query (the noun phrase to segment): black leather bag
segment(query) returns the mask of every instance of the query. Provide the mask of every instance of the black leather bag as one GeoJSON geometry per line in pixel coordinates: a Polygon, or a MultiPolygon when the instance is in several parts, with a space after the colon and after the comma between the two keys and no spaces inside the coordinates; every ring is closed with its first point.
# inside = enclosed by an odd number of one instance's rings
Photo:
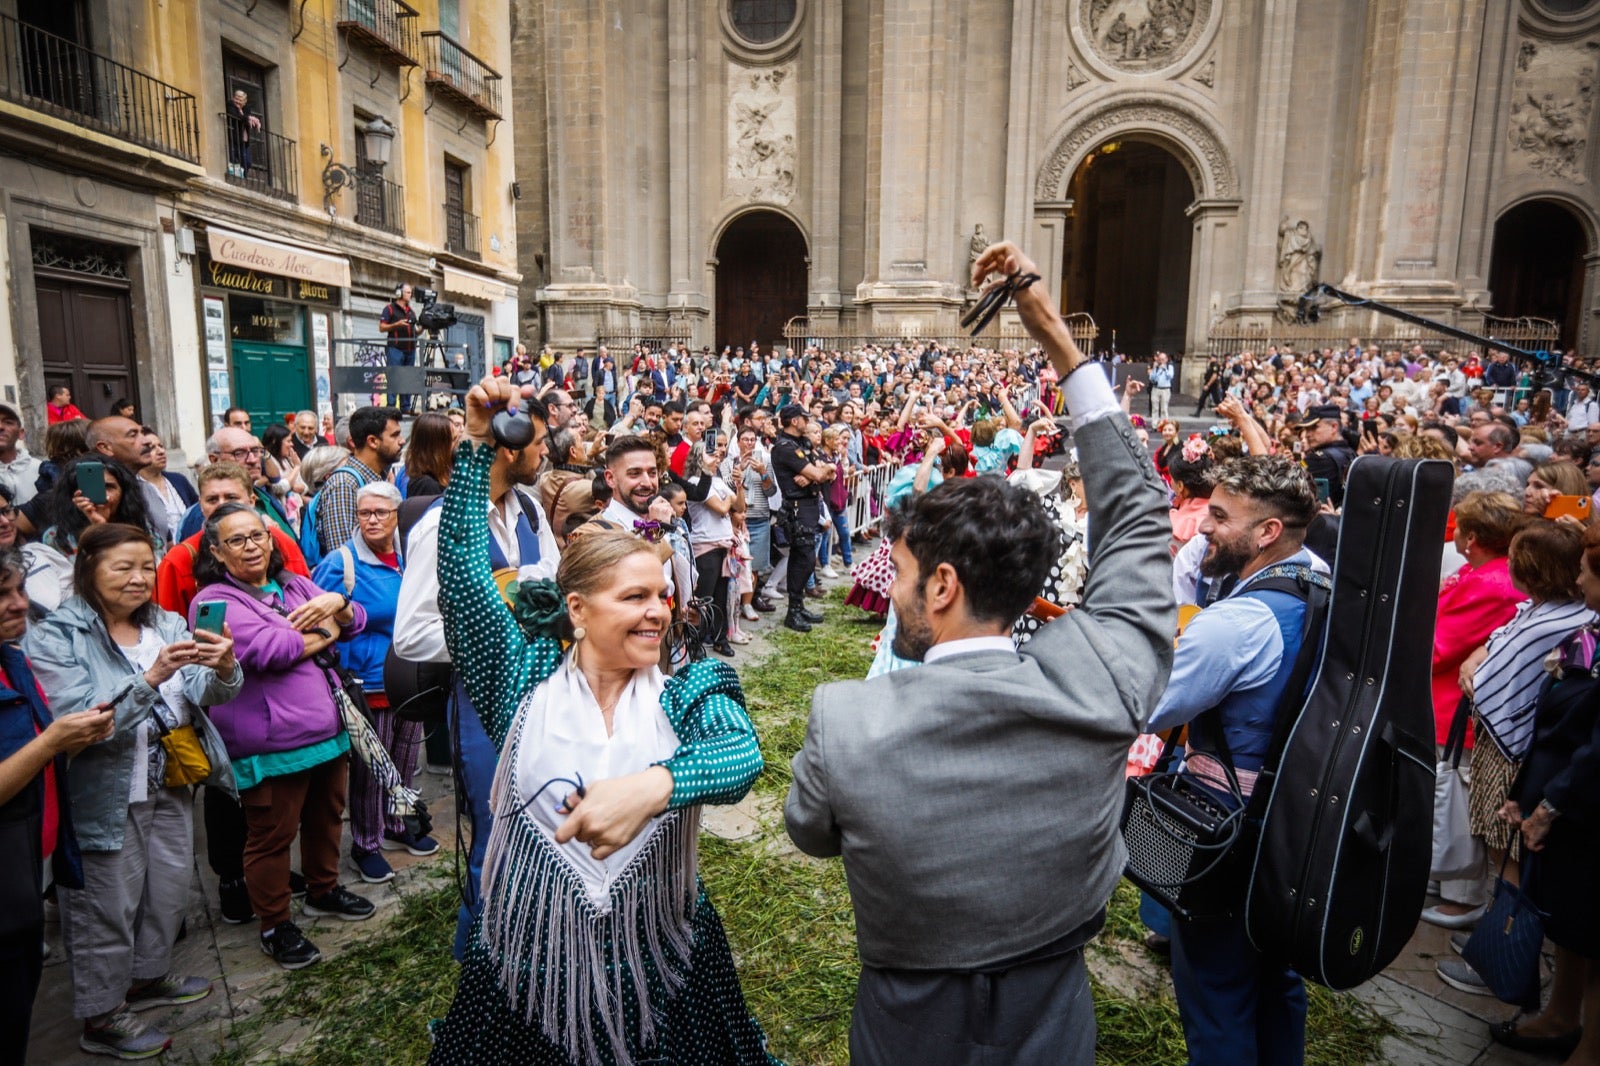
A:
{"type": "Polygon", "coordinates": [[[1430,670],[1439,570],[1453,471],[1447,462],[1364,456],[1351,466],[1335,559],[1325,650],[1309,696],[1276,764],[1254,786],[1266,802],[1246,906],[1247,932],[1256,949],[1283,960],[1305,978],[1335,989],[1351,988],[1380,971],[1399,954],[1413,932],[1422,908],[1431,859],[1435,766],[1430,670]]]}

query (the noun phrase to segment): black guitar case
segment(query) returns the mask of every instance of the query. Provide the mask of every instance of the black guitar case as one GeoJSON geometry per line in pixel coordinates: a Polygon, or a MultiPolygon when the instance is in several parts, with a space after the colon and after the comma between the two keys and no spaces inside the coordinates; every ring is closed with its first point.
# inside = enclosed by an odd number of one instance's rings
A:
{"type": "Polygon", "coordinates": [[[1255,789],[1269,788],[1246,903],[1246,925],[1251,942],[1264,953],[1282,958],[1304,977],[1334,989],[1349,989],[1376,974],[1398,955],[1413,932],[1423,904],[1430,867],[1435,761],[1430,675],[1440,564],[1454,471],[1445,462],[1359,457],[1349,471],[1334,565],[1323,654],[1301,714],[1289,731],[1274,772],[1262,772],[1255,789]]]}

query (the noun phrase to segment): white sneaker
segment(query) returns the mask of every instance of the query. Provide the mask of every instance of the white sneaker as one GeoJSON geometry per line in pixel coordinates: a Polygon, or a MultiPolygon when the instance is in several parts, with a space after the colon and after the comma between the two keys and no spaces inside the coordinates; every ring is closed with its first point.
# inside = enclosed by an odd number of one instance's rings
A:
{"type": "Polygon", "coordinates": [[[750,603],[743,603],[740,615],[744,620],[755,622],[761,620],[761,615],[757,613],[750,603]]]}
{"type": "Polygon", "coordinates": [[[824,578],[834,579],[839,576],[838,572],[829,564],[822,569],[821,573],[824,578]]]}

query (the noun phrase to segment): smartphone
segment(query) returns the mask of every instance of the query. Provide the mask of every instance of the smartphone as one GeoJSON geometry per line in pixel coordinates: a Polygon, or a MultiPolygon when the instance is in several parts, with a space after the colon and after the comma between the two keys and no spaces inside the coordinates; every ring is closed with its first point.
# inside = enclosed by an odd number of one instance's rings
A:
{"type": "Polygon", "coordinates": [[[706,453],[715,452],[717,445],[717,430],[713,428],[707,430],[704,435],[704,442],[706,453]]]}
{"type": "Polygon", "coordinates": [[[1330,499],[1330,486],[1329,479],[1323,478],[1313,478],[1314,482],[1317,500],[1319,504],[1328,502],[1330,499]]]}
{"type": "Polygon", "coordinates": [[[76,470],[77,488],[91,503],[102,505],[108,502],[104,478],[105,468],[102,462],[95,460],[79,461],[76,470]]]}
{"type": "Polygon", "coordinates": [[[1547,506],[1544,517],[1548,519],[1554,519],[1569,515],[1585,523],[1589,520],[1592,508],[1592,497],[1585,495],[1563,495],[1555,496],[1547,506]]]}
{"type": "Polygon", "coordinates": [[[226,614],[227,605],[225,601],[204,601],[199,604],[193,629],[197,633],[202,631],[221,636],[226,614]]]}

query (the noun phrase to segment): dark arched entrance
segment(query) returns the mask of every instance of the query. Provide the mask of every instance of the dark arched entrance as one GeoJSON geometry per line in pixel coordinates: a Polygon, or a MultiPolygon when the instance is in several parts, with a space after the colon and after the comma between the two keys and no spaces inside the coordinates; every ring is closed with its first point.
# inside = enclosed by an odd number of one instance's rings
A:
{"type": "Polygon", "coordinates": [[[1063,268],[1063,312],[1090,312],[1099,327],[1097,348],[1109,348],[1114,335],[1117,350],[1143,360],[1159,349],[1176,355],[1184,345],[1188,311],[1193,229],[1184,212],[1196,195],[1186,168],[1172,153],[1157,145],[1134,140],[1107,143],[1090,154],[1078,168],[1068,188],[1074,206],[1067,222],[1063,268]]]}
{"type": "Polygon", "coordinates": [[[778,212],[761,210],[744,214],[731,223],[720,238],[716,250],[715,331],[718,345],[747,346],[754,340],[767,350],[783,345],[782,327],[792,317],[806,315],[808,278],[806,241],[794,223],[778,212]]]}
{"type": "Polygon", "coordinates": [[[1555,321],[1560,326],[1560,347],[1567,351],[1577,346],[1584,278],[1583,259],[1587,243],[1581,222],[1568,208],[1556,202],[1539,200],[1518,205],[1501,216],[1495,224],[1489,280],[1493,311],[1499,317],[1535,316],[1555,321]]]}

